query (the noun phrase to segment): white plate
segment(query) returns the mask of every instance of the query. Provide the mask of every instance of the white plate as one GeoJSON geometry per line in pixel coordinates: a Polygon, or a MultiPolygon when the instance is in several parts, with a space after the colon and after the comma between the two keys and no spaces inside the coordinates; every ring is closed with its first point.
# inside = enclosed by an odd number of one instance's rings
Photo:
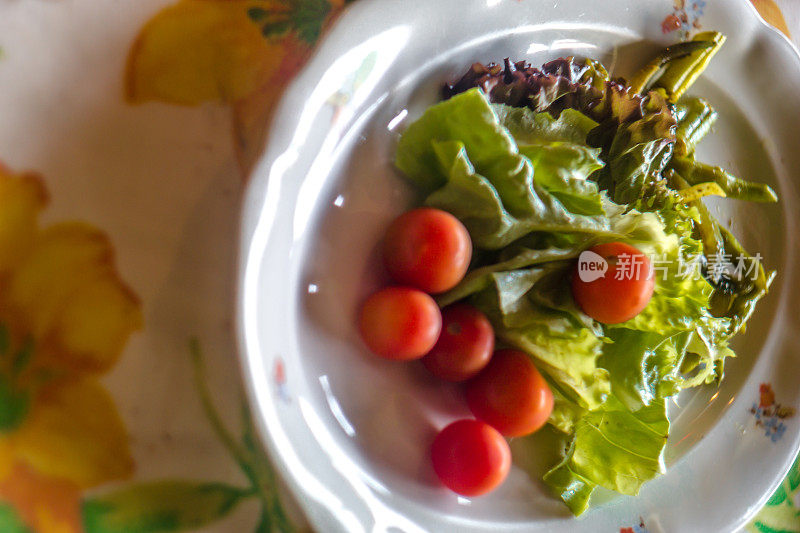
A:
{"type": "MultiPolygon", "coordinates": [[[[726,166],[744,177],[770,182],[782,198],[778,205],[753,205],[729,201],[713,207],[724,221],[732,217],[734,230],[749,250],[761,253],[780,274],[737,347],[721,389],[702,388],[681,396],[667,448],[668,474],[647,484],[637,498],[599,494],[597,507],[576,520],[540,481],[515,467],[506,483],[491,495],[469,501],[438,487],[428,462],[428,447],[436,430],[467,412],[456,388],[440,385],[416,365],[385,362],[365,353],[354,328],[357,304],[384,281],[374,250],[388,222],[411,205],[411,191],[391,166],[398,131],[437,99],[440,84],[459,76],[472,62],[524,58],[535,64],[570,54],[596,57],[622,75],[648,60],[650,52],[676,38],[662,35],[661,22],[672,10],[672,0],[363,0],[352,5],[324,41],[316,55],[286,93],[274,121],[267,150],[249,185],[243,213],[239,313],[239,334],[249,389],[271,457],[318,531],[614,531],[644,523],[649,531],[730,532],[742,526],[780,482],[800,444],[800,419],[782,418],[781,438],[771,438],[749,410],[759,402],[759,385],[769,383],[779,404],[800,409],[800,314],[792,310],[800,299],[797,267],[798,195],[800,152],[797,147],[800,113],[800,57],[789,42],[765,26],[747,1],[707,1],[702,26],[727,33],[729,40],[693,91],[709,98],[721,114],[715,133],[702,143],[701,159],[726,166]]],[[[556,451],[542,445],[541,458],[517,458],[546,466],[556,451]]]]}

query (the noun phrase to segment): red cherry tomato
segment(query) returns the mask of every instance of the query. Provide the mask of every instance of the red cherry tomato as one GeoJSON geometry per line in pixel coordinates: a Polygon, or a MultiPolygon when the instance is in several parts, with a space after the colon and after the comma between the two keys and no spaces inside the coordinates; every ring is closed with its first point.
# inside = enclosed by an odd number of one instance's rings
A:
{"type": "Polygon", "coordinates": [[[389,287],[370,296],[362,306],[359,323],[361,336],[372,352],[385,358],[397,360],[408,360],[420,358],[433,348],[441,330],[441,313],[435,301],[428,295],[418,290],[404,287],[389,287]]]}
{"type": "Polygon", "coordinates": [[[511,453],[508,443],[493,427],[476,420],[461,420],[452,423],[443,429],[434,440],[431,450],[431,456],[434,470],[443,484],[456,493],[466,496],[478,496],[491,491],[501,484],[507,476],[511,466],[511,453]]]}
{"type": "Polygon", "coordinates": [[[553,398],[552,391],[527,354],[516,350],[501,350],[494,354],[488,366],[466,385],[466,397],[469,408],[477,418],[489,424],[506,436],[522,436],[527,435],[541,428],[549,419],[553,406],[553,398]]]}
{"type": "Polygon", "coordinates": [[[397,218],[390,226],[386,234],[383,245],[384,263],[391,277],[398,283],[415,287],[429,293],[440,293],[454,287],[465,275],[471,259],[472,245],[468,232],[461,222],[451,214],[441,210],[429,208],[420,208],[408,212],[397,218]]]}
{"type": "Polygon", "coordinates": [[[646,307],[654,291],[655,278],[651,263],[645,254],[633,246],[619,242],[596,245],[588,250],[597,255],[584,259],[585,252],[581,256],[572,277],[572,293],[575,301],[585,314],[602,323],[609,324],[621,323],[633,318],[646,307]],[[603,266],[598,256],[607,263],[608,269],[602,276],[594,279],[598,264],[603,266]],[[594,258],[595,264],[594,269],[590,264],[594,258]]]}
{"type": "Polygon", "coordinates": [[[421,361],[433,375],[447,381],[462,381],[474,376],[488,364],[494,348],[494,334],[492,326],[486,316],[474,307],[466,304],[455,304],[442,310],[442,330],[434,348],[421,361]]]}

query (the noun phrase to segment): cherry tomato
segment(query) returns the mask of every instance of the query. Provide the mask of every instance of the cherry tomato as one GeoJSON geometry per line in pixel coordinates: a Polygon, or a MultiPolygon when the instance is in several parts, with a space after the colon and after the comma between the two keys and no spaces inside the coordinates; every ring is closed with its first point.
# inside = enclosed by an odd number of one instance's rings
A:
{"type": "Polygon", "coordinates": [[[384,263],[391,277],[398,283],[418,288],[429,293],[440,293],[454,287],[465,275],[471,259],[472,245],[468,232],[461,222],[451,214],[441,210],[429,208],[420,208],[408,212],[397,218],[390,226],[386,234],[383,245],[384,263]]]}
{"type": "Polygon", "coordinates": [[[602,265],[601,258],[608,264],[608,269],[602,276],[592,279],[599,274],[592,275],[591,266],[592,256],[584,260],[585,251],[581,256],[572,277],[572,293],[575,301],[585,314],[602,323],[609,324],[621,323],[633,318],[646,307],[654,291],[655,278],[651,263],[645,254],[633,246],[619,242],[612,242],[591,247],[589,251],[597,255],[593,257],[602,265]]]}
{"type": "Polygon", "coordinates": [[[434,375],[446,381],[462,381],[474,376],[488,364],[494,349],[494,334],[492,326],[486,316],[475,308],[467,304],[455,304],[442,310],[442,330],[434,348],[421,360],[425,367],[434,375]]]}
{"type": "Polygon", "coordinates": [[[438,338],[441,328],[441,313],[436,303],[429,295],[416,289],[401,287],[389,287],[370,296],[362,306],[359,322],[361,336],[372,352],[385,358],[397,360],[408,360],[420,358],[432,349],[438,338]]]}
{"type": "Polygon", "coordinates": [[[506,436],[522,436],[527,435],[541,428],[547,421],[552,411],[553,405],[552,391],[527,354],[517,350],[501,350],[494,354],[488,366],[466,385],[466,397],[469,408],[477,418],[489,424],[506,436]]]}
{"type": "Polygon", "coordinates": [[[489,492],[501,484],[507,476],[511,466],[511,452],[508,444],[501,434],[490,426],[480,421],[466,419],[451,423],[438,434],[433,443],[431,450],[431,456],[434,470],[443,484],[453,491],[464,496],[478,496],[489,492]]]}

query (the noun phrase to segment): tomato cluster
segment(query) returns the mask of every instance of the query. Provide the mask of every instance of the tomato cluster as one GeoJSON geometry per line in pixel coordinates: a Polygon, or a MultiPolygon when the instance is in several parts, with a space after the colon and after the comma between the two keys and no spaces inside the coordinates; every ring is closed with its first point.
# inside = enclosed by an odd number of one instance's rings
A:
{"type": "Polygon", "coordinates": [[[458,303],[440,310],[431,295],[450,290],[464,278],[471,260],[472,246],[468,232],[458,219],[443,210],[420,208],[404,214],[395,220],[388,229],[383,246],[383,258],[387,271],[398,285],[380,290],[367,299],[360,310],[359,327],[364,342],[373,353],[388,359],[406,361],[419,359],[432,375],[446,381],[463,383],[466,401],[475,418],[456,421],[444,428],[436,437],[430,450],[433,469],[444,485],[460,495],[477,496],[489,492],[503,482],[510,470],[511,454],[506,438],[530,434],[544,426],[553,408],[553,394],[528,355],[516,350],[494,351],[495,340],[492,325],[483,313],[468,304],[458,303]]]}

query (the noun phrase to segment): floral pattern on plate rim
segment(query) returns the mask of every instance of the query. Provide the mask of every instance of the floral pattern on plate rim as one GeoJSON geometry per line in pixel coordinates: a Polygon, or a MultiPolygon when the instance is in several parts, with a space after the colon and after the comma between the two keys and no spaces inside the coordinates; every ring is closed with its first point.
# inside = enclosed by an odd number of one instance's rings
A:
{"type": "Polygon", "coordinates": [[[661,24],[661,29],[664,34],[672,33],[677,31],[682,40],[688,39],[691,32],[702,28],[701,21],[707,1],[703,0],[674,0],[673,5],[673,12],[665,17],[661,24]]]}
{"type": "Polygon", "coordinates": [[[639,516],[639,523],[633,526],[629,527],[624,527],[620,528],[619,533],[650,533],[647,527],[643,518],[639,516]]]}
{"type": "Polygon", "coordinates": [[[273,368],[273,380],[275,384],[278,395],[285,404],[291,403],[291,395],[287,384],[285,364],[281,357],[276,357],[273,368]]]}
{"type": "Polygon", "coordinates": [[[759,388],[759,401],[753,403],[750,412],[754,416],[755,422],[755,426],[765,430],[765,436],[769,437],[773,443],[781,439],[786,429],[786,425],[783,421],[795,415],[794,407],[784,406],[775,401],[775,394],[770,383],[762,383],[759,388]]]}

